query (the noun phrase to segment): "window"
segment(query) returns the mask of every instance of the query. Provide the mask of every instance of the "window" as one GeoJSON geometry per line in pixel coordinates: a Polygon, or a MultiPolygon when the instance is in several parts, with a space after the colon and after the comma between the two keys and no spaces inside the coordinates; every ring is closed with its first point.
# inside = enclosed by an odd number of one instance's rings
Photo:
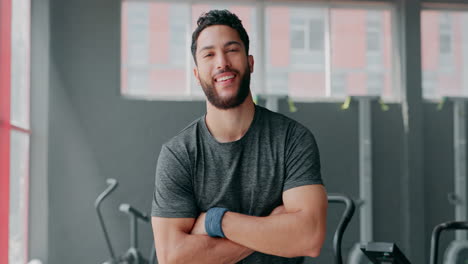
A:
{"type": "Polygon", "coordinates": [[[452,34],[451,33],[452,29],[451,24],[451,19],[449,14],[447,13],[442,13],[440,17],[439,26],[439,35],[440,47],[439,52],[444,55],[448,55],[451,53],[452,49],[451,45],[452,43],[451,38],[452,34]]]}
{"type": "Polygon", "coordinates": [[[0,262],[14,264],[19,263],[23,264],[27,263],[28,205],[29,151],[30,128],[29,123],[29,73],[30,66],[29,62],[30,40],[30,2],[26,0],[0,0],[0,262]]]}
{"type": "Polygon", "coordinates": [[[398,67],[399,63],[394,55],[394,48],[397,41],[393,34],[392,23],[393,9],[386,5],[369,6],[329,7],[309,5],[273,5],[266,8],[265,44],[267,49],[266,60],[266,93],[273,94],[286,94],[298,101],[327,97],[340,100],[349,95],[380,95],[385,99],[393,101],[399,100],[399,87],[394,67],[398,67]]]}
{"type": "MultiPolygon", "coordinates": [[[[196,98],[204,98],[203,91],[196,81],[192,70],[194,66],[190,49],[192,32],[196,25],[196,19],[204,12],[214,9],[228,9],[236,13],[243,22],[244,26],[249,34],[251,46],[250,53],[255,55],[255,23],[254,14],[256,9],[252,6],[233,4],[199,4],[138,1],[122,1],[122,10],[121,93],[126,96],[146,99],[189,100],[196,98]]],[[[255,89],[255,76],[252,76],[251,87],[255,89]]]]}
{"type": "Polygon", "coordinates": [[[298,68],[304,68],[313,67],[321,69],[323,72],[324,64],[324,11],[326,10],[320,9],[316,10],[312,9],[308,9],[290,8],[291,15],[290,24],[291,26],[289,38],[291,42],[290,46],[291,52],[291,64],[298,68]]]}
{"type": "Polygon", "coordinates": [[[269,94],[290,95],[296,95],[312,97],[323,97],[325,88],[325,52],[324,48],[325,17],[325,8],[285,6],[279,6],[268,6],[265,11],[265,15],[266,21],[265,26],[266,64],[266,80],[265,93],[269,94]]]}
{"type": "Polygon", "coordinates": [[[332,84],[330,94],[332,96],[337,96],[345,94],[350,95],[379,95],[388,100],[399,100],[399,88],[394,69],[399,63],[393,53],[396,40],[392,32],[392,18],[393,10],[389,7],[383,7],[379,9],[363,8],[331,8],[331,66],[332,76],[340,76],[331,79],[332,84]],[[338,82],[337,86],[332,83],[338,82]]]}
{"type": "Polygon", "coordinates": [[[371,94],[380,95],[386,100],[399,101],[400,88],[395,68],[399,67],[397,43],[393,27],[394,10],[392,4],[382,3],[370,5],[357,2],[353,4],[299,3],[283,2],[258,4],[254,1],[240,4],[226,2],[205,4],[203,1],[153,2],[138,0],[129,1],[123,0],[122,17],[122,77],[121,92],[126,96],[149,99],[179,99],[186,100],[204,98],[203,92],[193,77],[192,69],[194,65],[190,51],[191,35],[197,19],[201,13],[213,9],[228,9],[240,17],[251,39],[250,52],[254,57],[256,64],[252,78],[251,87],[254,94],[279,95],[286,95],[300,101],[326,97],[341,100],[348,95],[360,95],[371,94]],[[259,23],[258,18],[263,18],[265,22],[259,23]],[[140,12],[134,16],[131,12],[140,12]]]}
{"type": "Polygon", "coordinates": [[[468,96],[468,32],[464,29],[468,28],[468,11],[424,9],[421,14],[422,71],[423,98],[430,100],[440,100],[441,97],[448,96],[468,96]]]}
{"type": "Polygon", "coordinates": [[[453,67],[452,67],[454,63],[453,59],[453,51],[452,44],[453,46],[452,35],[452,24],[450,15],[445,12],[441,14],[439,21],[439,43],[440,43],[439,47],[440,65],[439,64],[440,70],[448,73],[453,71],[453,67]]]}
{"type": "Polygon", "coordinates": [[[291,27],[291,33],[290,38],[292,51],[304,52],[323,51],[324,42],[324,23],[322,14],[320,14],[324,12],[313,12],[314,10],[295,9],[291,9],[291,19],[290,23],[291,27]]]}

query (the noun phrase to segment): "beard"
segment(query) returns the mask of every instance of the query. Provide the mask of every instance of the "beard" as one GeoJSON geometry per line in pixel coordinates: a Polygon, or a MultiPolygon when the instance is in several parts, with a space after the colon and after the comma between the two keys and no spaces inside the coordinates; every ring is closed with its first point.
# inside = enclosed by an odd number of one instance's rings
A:
{"type": "MultiPolygon", "coordinates": [[[[214,106],[219,109],[225,110],[229,109],[234,108],[242,104],[250,93],[250,75],[251,75],[249,66],[247,66],[245,72],[245,73],[242,77],[237,93],[231,96],[224,98],[220,97],[218,93],[215,88],[213,83],[206,82],[200,78],[200,84],[206,96],[208,101],[214,106]]],[[[217,74],[229,71],[234,71],[239,77],[239,72],[234,70],[223,70],[217,74]]]]}

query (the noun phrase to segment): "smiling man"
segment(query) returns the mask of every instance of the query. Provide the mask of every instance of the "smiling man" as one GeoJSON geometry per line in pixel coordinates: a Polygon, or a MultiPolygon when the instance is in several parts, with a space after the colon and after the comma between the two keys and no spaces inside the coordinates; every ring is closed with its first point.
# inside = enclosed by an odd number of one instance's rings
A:
{"type": "Polygon", "coordinates": [[[173,263],[304,263],[304,256],[315,257],[319,255],[325,236],[327,204],[326,192],[322,183],[318,148],[312,133],[298,122],[254,104],[250,90],[250,76],[254,68],[254,59],[249,53],[249,38],[238,17],[226,10],[213,10],[199,17],[192,39],[192,53],[196,66],[193,72],[207,98],[207,113],[184,129],[180,133],[163,145],[157,164],[155,186],[152,205],[152,222],[158,259],[160,264],[173,263]]]}

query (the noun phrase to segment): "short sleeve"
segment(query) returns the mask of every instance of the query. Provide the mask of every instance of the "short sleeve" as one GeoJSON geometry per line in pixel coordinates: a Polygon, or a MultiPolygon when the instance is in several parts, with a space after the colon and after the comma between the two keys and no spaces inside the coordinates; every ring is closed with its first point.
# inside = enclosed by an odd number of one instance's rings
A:
{"type": "Polygon", "coordinates": [[[199,214],[193,191],[193,183],[190,171],[190,165],[187,157],[184,158],[183,155],[177,154],[165,145],[163,145],[158,160],[156,169],[155,182],[152,205],[152,216],[174,218],[196,218],[199,214]]]}
{"type": "Polygon", "coordinates": [[[296,124],[287,135],[286,143],[285,162],[285,181],[283,191],[299,186],[317,184],[323,184],[321,173],[320,157],[318,147],[313,134],[306,128],[300,124],[296,124]]]}

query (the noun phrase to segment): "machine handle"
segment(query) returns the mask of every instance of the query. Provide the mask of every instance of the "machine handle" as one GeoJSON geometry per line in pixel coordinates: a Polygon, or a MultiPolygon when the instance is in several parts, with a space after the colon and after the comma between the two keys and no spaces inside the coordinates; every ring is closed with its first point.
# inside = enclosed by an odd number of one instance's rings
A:
{"type": "Polygon", "coordinates": [[[435,264],[437,263],[438,253],[438,245],[441,232],[445,230],[468,230],[468,222],[464,221],[452,221],[448,222],[445,222],[438,225],[434,227],[431,237],[430,261],[430,264],[435,264]]]}
{"type": "Polygon", "coordinates": [[[95,206],[100,224],[105,237],[106,242],[112,260],[116,259],[115,258],[115,255],[113,250],[105,224],[100,210],[100,206],[102,202],[109,194],[113,192],[118,185],[118,184],[117,180],[110,178],[109,177],[106,181],[108,185],[106,189],[101,193],[95,201],[95,206]]]}
{"type": "Polygon", "coordinates": [[[345,210],[342,216],[334,235],[333,240],[333,246],[335,254],[335,264],[341,264],[343,263],[341,251],[341,247],[343,235],[346,229],[354,214],[355,210],[355,204],[353,200],[347,196],[342,194],[328,194],[328,203],[340,203],[345,205],[345,210]]]}
{"type": "Polygon", "coordinates": [[[122,204],[119,206],[119,210],[127,214],[136,216],[136,217],[141,219],[146,222],[149,222],[149,217],[145,214],[141,212],[135,208],[128,204],[122,204]]]}

